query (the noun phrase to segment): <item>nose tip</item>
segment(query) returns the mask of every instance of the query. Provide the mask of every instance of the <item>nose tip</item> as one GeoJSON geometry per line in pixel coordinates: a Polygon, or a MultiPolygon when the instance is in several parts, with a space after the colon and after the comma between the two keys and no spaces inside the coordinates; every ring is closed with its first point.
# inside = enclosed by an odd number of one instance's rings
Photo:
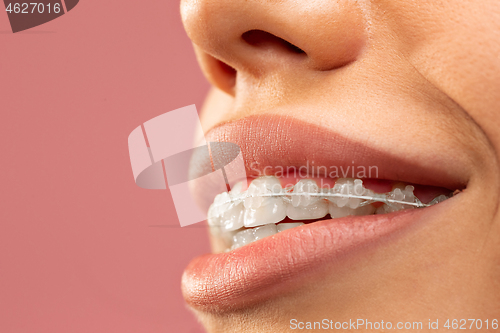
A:
{"type": "Polygon", "coordinates": [[[242,71],[254,75],[262,75],[268,72],[274,72],[291,67],[295,70],[326,71],[336,69],[356,60],[362,50],[366,40],[366,21],[358,2],[353,0],[342,0],[336,1],[328,0],[309,1],[299,4],[295,1],[287,0],[282,1],[264,0],[183,0],[181,4],[181,12],[186,31],[195,45],[202,68],[213,83],[228,92],[238,72],[242,71]]]}

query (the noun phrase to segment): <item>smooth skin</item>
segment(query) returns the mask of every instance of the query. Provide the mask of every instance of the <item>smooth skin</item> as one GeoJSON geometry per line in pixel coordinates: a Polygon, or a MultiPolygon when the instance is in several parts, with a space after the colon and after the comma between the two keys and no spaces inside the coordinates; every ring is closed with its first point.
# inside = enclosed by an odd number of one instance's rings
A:
{"type": "Polygon", "coordinates": [[[425,331],[429,319],[440,321],[441,331],[454,331],[441,328],[447,319],[500,319],[500,217],[498,211],[500,184],[500,3],[496,0],[455,1],[433,0],[397,0],[363,1],[341,0],[181,0],[181,11],[185,28],[193,43],[201,68],[214,87],[207,98],[202,115],[202,126],[206,132],[222,122],[260,114],[283,114],[327,127],[355,141],[371,142],[394,153],[417,158],[421,151],[455,156],[462,177],[467,179],[466,188],[445,219],[424,226],[400,239],[385,244],[339,269],[327,271],[310,279],[294,291],[244,310],[219,314],[194,310],[209,332],[289,332],[292,317],[302,321],[319,321],[326,317],[336,321],[363,318],[373,321],[423,321],[425,331]]]}

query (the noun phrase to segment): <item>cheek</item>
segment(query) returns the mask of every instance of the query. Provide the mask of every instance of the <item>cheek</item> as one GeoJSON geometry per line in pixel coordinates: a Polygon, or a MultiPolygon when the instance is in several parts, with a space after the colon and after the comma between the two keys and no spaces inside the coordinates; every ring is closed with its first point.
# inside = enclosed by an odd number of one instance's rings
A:
{"type": "Polygon", "coordinates": [[[496,0],[486,0],[479,3],[475,1],[445,2],[441,3],[428,1],[417,8],[410,8],[414,5],[404,4],[400,10],[404,18],[391,28],[404,44],[402,48],[406,58],[424,77],[453,100],[457,104],[479,125],[493,145],[496,151],[500,153],[500,92],[500,2],[496,0]]]}

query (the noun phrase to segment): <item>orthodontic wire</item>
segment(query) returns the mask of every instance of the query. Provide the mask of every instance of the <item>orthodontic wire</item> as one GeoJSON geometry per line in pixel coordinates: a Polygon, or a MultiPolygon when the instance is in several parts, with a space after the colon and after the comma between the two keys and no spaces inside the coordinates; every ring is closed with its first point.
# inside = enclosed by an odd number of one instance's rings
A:
{"type": "Polygon", "coordinates": [[[285,188],[285,192],[277,193],[267,193],[252,195],[247,195],[244,197],[236,198],[226,201],[222,203],[218,203],[215,207],[219,207],[223,205],[236,202],[238,200],[243,200],[250,197],[283,197],[299,195],[302,196],[309,195],[307,196],[326,197],[356,198],[366,200],[365,202],[360,203],[359,207],[364,206],[373,202],[393,203],[413,206],[417,208],[420,208],[432,206],[431,204],[423,204],[417,197],[415,202],[408,202],[392,199],[374,196],[354,195],[350,194],[332,193],[325,192],[323,193],[300,193],[286,192],[285,188]]]}

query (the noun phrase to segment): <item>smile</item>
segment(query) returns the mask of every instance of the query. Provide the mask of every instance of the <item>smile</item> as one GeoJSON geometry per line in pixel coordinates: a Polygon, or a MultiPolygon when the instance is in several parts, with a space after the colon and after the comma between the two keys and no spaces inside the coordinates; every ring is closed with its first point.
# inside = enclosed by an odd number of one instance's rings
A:
{"type": "Polygon", "coordinates": [[[280,232],[322,219],[329,214],[332,219],[350,216],[359,216],[397,212],[401,210],[428,207],[450,198],[452,194],[447,195],[439,194],[428,203],[423,203],[414,193],[414,186],[398,183],[387,193],[377,193],[364,187],[362,179],[338,179],[332,188],[319,186],[315,180],[309,179],[301,179],[294,185],[289,185],[283,188],[280,180],[272,176],[261,176],[251,182],[247,190],[242,192],[243,184],[239,182],[231,191],[218,194],[208,212],[208,223],[211,228],[212,235],[223,238],[227,245],[226,250],[235,249],[280,232]]]}
{"type": "MultiPolygon", "coordinates": [[[[448,149],[446,154],[432,155],[417,146],[412,154],[418,158],[398,153],[398,146],[388,149],[358,143],[328,129],[291,118],[273,115],[260,115],[221,124],[206,134],[207,141],[231,142],[240,146],[247,170],[247,179],[235,185],[227,192],[222,189],[210,192],[210,185],[198,183],[193,193],[200,206],[206,208],[213,252],[194,259],[185,270],[182,281],[182,290],[187,303],[198,310],[220,312],[233,311],[287,292],[306,279],[327,269],[339,269],[352,265],[352,261],[392,242],[408,232],[441,220],[460,200],[461,194],[452,195],[466,189],[469,175],[459,155],[448,149]],[[303,166],[314,160],[315,165],[336,166],[345,170],[348,166],[365,167],[378,166],[378,179],[364,178],[331,178],[326,174],[303,177],[287,174],[276,177],[278,166],[303,166]]],[[[192,163],[196,166],[198,162],[194,159],[192,163]]]]}

